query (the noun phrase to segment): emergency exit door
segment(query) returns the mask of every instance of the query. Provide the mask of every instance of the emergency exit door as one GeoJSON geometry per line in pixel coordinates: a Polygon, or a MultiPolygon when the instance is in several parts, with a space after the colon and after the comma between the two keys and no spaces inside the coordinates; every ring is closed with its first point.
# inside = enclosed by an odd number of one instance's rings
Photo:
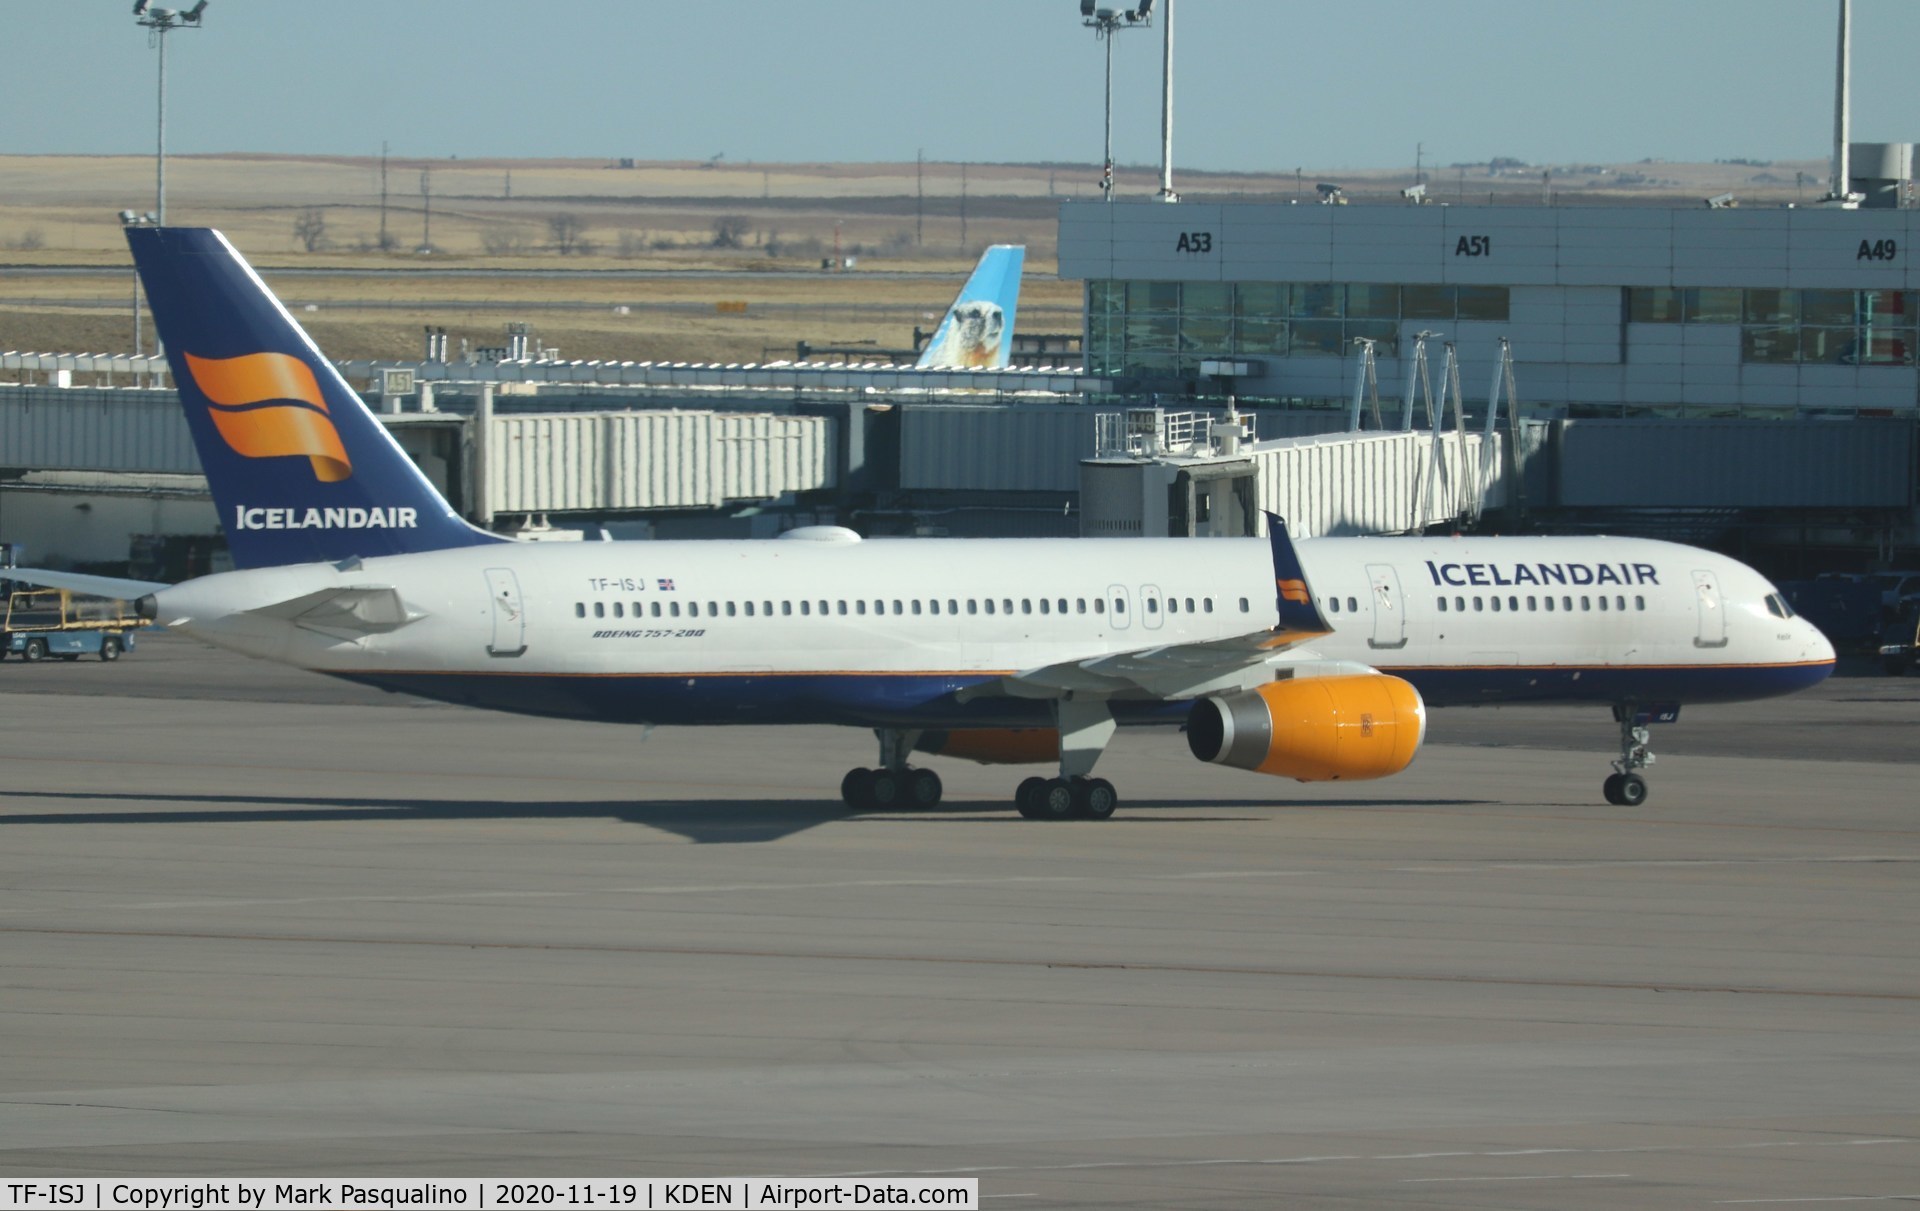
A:
{"type": "Polygon", "coordinates": [[[1367,567],[1372,598],[1373,626],[1369,646],[1376,649],[1394,649],[1404,647],[1408,640],[1405,604],[1396,570],[1390,565],[1374,564],[1367,567]]]}
{"type": "Polygon", "coordinates": [[[496,568],[486,570],[492,613],[492,635],[487,651],[493,657],[516,657],[526,651],[525,632],[525,612],[516,576],[510,569],[496,568]]]}

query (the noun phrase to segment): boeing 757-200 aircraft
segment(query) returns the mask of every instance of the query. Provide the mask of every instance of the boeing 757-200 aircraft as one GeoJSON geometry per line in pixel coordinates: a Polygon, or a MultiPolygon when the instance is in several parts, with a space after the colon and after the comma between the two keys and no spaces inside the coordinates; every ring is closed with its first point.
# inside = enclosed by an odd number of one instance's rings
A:
{"type": "Polygon", "coordinates": [[[170,586],[48,573],[45,582],[139,598],[144,615],[219,646],[414,695],[533,715],[667,725],[835,723],[876,733],[879,764],[849,772],[841,789],[850,806],[931,805],[941,797],[938,775],[909,764],[915,751],[1056,765],[1057,777],[1026,779],[1014,800],[1027,817],[1109,816],[1116,790],[1092,772],[1118,723],[1184,720],[1187,745],[1198,759],[1303,781],[1378,778],[1404,770],[1423,740],[1429,705],[1587,702],[1613,708],[1622,746],[1605,797],[1629,805],[1646,798],[1647,724],[1686,703],[1765,698],[1819,683],[1834,667],[1832,646],[1755,571],[1722,555],[1665,542],[1606,538],[1356,538],[1291,541],[1278,517],[1264,539],[866,540],[840,527],[801,527],[775,540],[521,544],[467,525],[436,492],[224,237],[206,229],[130,228],[127,232],[238,569],[170,586]]]}

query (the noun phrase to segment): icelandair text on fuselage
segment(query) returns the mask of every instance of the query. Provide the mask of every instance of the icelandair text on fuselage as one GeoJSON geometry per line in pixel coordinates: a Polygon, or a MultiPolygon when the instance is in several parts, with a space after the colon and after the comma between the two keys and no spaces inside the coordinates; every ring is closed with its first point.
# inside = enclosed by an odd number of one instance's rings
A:
{"type": "Polygon", "coordinates": [[[785,1208],[931,1207],[978,1211],[978,1179],[731,1178],[690,1180],[546,1179],[535,1181],[456,1179],[291,1179],[19,1180],[0,1182],[0,1211],[277,1211],[281,1209],[424,1208],[482,1211],[511,1208],[569,1211],[600,1208],[628,1211],[661,1208],[785,1208]]]}
{"type": "Polygon", "coordinates": [[[1563,586],[1632,585],[1659,585],[1658,572],[1651,564],[1518,563],[1505,565],[1490,563],[1439,563],[1429,560],[1426,564],[1434,585],[1461,587],[1563,586]]]}
{"type": "Polygon", "coordinates": [[[235,509],[235,530],[363,529],[417,528],[417,509],[409,507],[348,507],[268,508],[240,506],[235,509]]]}

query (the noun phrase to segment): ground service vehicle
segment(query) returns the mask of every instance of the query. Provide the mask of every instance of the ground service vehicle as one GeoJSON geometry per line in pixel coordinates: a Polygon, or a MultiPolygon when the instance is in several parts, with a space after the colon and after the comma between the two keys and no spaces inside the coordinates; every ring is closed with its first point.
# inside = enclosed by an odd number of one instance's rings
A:
{"type": "Polygon", "coordinates": [[[135,646],[133,631],[145,625],[129,602],[87,596],[62,589],[33,589],[7,593],[0,621],[0,659],[11,655],[32,663],[52,656],[71,661],[87,654],[110,662],[135,646]]]}

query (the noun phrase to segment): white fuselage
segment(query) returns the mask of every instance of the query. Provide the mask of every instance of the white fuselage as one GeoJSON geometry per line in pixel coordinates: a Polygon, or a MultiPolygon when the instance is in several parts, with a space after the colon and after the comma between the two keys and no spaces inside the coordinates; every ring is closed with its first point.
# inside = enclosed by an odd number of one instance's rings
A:
{"type": "MultiPolygon", "coordinates": [[[[1043,717],[1046,704],[968,690],[1013,674],[1143,649],[1229,640],[1276,626],[1273,557],[1267,540],[1087,540],[725,541],[491,545],[373,559],[349,570],[313,564],[221,574],[162,591],[159,617],[223,647],[432,697],[530,713],[661,723],[840,721],[868,726],[952,726],[1043,717]],[[250,611],[326,590],[393,589],[411,620],[382,629],[250,611]]],[[[1689,702],[1761,697],[1810,685],[1831,670],[1832,648],[1814,627],[1784,609],[1771,585],[1739,561],[1660,541],[1603,538],[1366,538],[1299,541],[1298,556],[1331,632],[1272,656],[1271,665],[1333,661],[1404,675],[1432,703],[1523,701],[1689,702]]]]}

